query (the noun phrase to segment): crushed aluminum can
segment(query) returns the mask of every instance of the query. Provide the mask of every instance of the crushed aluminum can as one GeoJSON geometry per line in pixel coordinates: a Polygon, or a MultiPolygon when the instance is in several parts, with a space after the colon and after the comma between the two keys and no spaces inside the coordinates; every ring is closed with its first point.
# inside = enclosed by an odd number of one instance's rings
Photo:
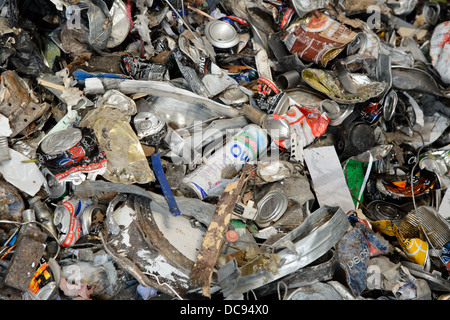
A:
{"type": "MultiPolygon", "coordinates": [[[[309,145],[317,138],[321,136],[325,133],[329,123],[329,119],[326,113],[322,113],[317,109],[310,109],[294,104],[288,109],[286,113],[282,114],[281,117],[287,120],[290,126],[291,137],[295,136],[304,140],[305,146],[309,145]]],[[[283,149],[287,149],[290,147],[292,153],[295,146],[289,139],[279,139],[274,142],[283,149]]]]}
{"type": "Polygon", "coordinates": [[[302,19],[298,22],[293,23],[286,29],[282,39],[290,53],[296,54],[303,59],[324,67],[341,52],[344,50],[345,46],[355,39],[357,34],[349,29],[344,25],[334,20],[328,16],[322,13],[312,13],[302,19]]]}
{"type": "Polygon", "coordinates": [[[285,300],[352,300],[355,298],[353,296],[344,285],[334,280],[326,282],[316,282],[312,284],[307,284],[289,292],[285,300]]]}
{"type": "Polygon", "coordinates": [[[387,84],[383,82],[374,81],[364,74],[358,73],[350,73],[350,77],[357,90],[354,94],[344,90],[337,76],[335,71],[315,68],[305,68],[301,73],[303,80],[315,89],[327,95],[331,99],[342,104],[349,104],[365,102],[372,98],[377,97],[385,91],[387,84]]]}
{"type": "Polygon", "coordinates": [[[121,57],[121,67],[123,72],[127,75],[131,77],[136,80],[163,80],[167,70],[166,66],[162,64],[149,62],[139,58],[126,56],[121,57]]]}
{"type": "Polygon", "coordinates": [[[339,262],[346,275],[346,280],[352,292],[356,297],[360,296],[366,287],[367,283],[367,269],[368,271],[370,257],[377,254],[384,254],[389,252],[393,249],[388,241],[381,237],[381,235],[375,233],[363,223],[356,223],[355,227],[346,233],[337,244],[337,253],[339,262]]]}
{"type": "Polygon", "coordinates": [[[374,200],[367,205],[365,209],[365,215],[372,220],[376,221],[381,220],[390,220],[396,223],[398,223],[407,215],[408,211],[407,205],[399,206],[385,201],[379,200],[374,200]]]}
{"type": "Polygon", "coordinates": [[[167,126],[166,122],[162,118],[162,117],[154,113],[148,112],[139,112],[134,118],[133,122],[135,128],[137,132],[137,136],[142,143],[148,145],[157,146],[167,133],[167,126]]]}
{"type": "Polygon", "coordinates": [[[206,159],[206,163],[203,164],[191,173],[186,175],[180,188],[182,193],[190,194],[189,190],[193,191],[195,195],[201,199],[206,198],[211,189],[221,184],[224,172],[232,168],[238,173],[247,162],[256,160],[259,155],[263,154],[267,147],[268,142],[268,138],[264,130],[256,125],[250,124],[242,129],[220,149],[216,150],[215,154],[206,159]]]}
{"type": "Polygon", "coordinates": [[[427,242],[422,240],[419,238],[406,238],[402,233],[399,227],[394,224],[392,224],[393,230],[396,237],[399,242],[400,246],[411,261],[421,266],[425,266],[428,260],[429,256],[429,246],[427,242]]]}
{"type": "Polygon", "coordinates": [[[386,3],[388,6],[392,3],[394,14],[399,16],[406,15],[410,14],[415,8],[418,3],[418,0],[399,0],[401,1],[396,0],[394,1],[390,0],[386,3]]]}
{"type": "Polygon", "coordinates": [[[265,97],[267,97],[279,94],[281,92],[277,86],[272,80],[264,78],[258,78],[257,83],[257,89],[258,93],[265,97]]]}
{"type": "Polygon", "coordinates": [[[125,40],[128,35],[131,28],[131,22],[128,17],[127,8],[124,2],[115,0],[110,10],[110,14],[112,18],[112,24],[111,33],[107,43],[107,48],[114,48],[120,45],[125,40]]]}
{"type": "Polygon", "coordinates": [[[381,119],[381,115],[383,109],[381,104],[377,102],[373,102],[362,108],[362,116],[365,121],[369,124],[372,125],[376,123],[377,121],[381,119]]]}
{"type": "Polygon", "coordinates": [[[61,242],[61,246],[65,247],[69,247],[74,245],[79,239],[83,235],[82,224],[80,220],[79,216],[90,203],[79,200],[74,199],[70,199],[57,206],[54,212],[54,217],[53,222],[59,232],[59,241],[61,242]]]}
{"type": "Polygon", "coordinates": [[[425,2],[424,5],[423,10],[423,14],[425,22],[429,24],[435,26],[438,21],[441,10],[439,3],[435,2],[425,2]]]}
{"type": "Polygon", "coordinates": [[[49,170],[59,182],[73,173],[84,172],[92,172],[101,170],[106,167],[107,160],[104,151],[98,146],[93,129],[84,127],[79,130],[81,136],[78,142],[72,144],[79,139],[74,140],[71,135],[66,132],[72,132],[72,129],[62,130],[54,133],[46,137],[39,145],[36,152],[38,163],[49,170]],[[53,142],[55,148],[51,148],[53,142]],[[71,143],[66,143],[67,140],[71,143]]]}
{"type": "Polygon", "coordinates": [[[228,23],[233,26],[238,34],[246,33],[250,30],[250,26],[248,22],[246,20],[239,17],[235,15],[231,15],[221,18],[221,20],[228,23]]]}
{"type": "Polygon", "coordinates": [[[40,146],[41,150],[46,154],[50,155],[57,154],[61,153],[69,149],[74,146],[80,141],[82,137],[82,133],[80,129],[76,128],[69,128],[64,131],[56,132],[47,136],[41,141],[40,146]]]}
{"type": "Polygon", "coordinates": [[[257,169],[257,175],[262,179],[267,182],[273,182],[283,180],[288,177],[292,176],[294,172],[294,168],[293,164],[287,161],[272,161],[268,162],[259,162],[257,169]]]}
{"type": "Polygon", "coordinates": [[[61,199],[65,197],[69,193],[69,189],[67,185],[67,182],[61,181],[58,180],[47,168],[43,167],[41,170],[46,180],[45,188],[48,194],[51,199],[61,199]]]}
{"type": "Polygon", "coordinates": [[[436,182],[436,178],[433,172],[425,170],[421,170],[412,177],[412,181],[410,175],[401,177],[395,176],[389,176],[381,177],[375,180],[377,189],[386,201],[393,201],[412,197],[414,191],[414,197],[418,198],[431,192],[436,182]]]}
{"type": "Polygon", "coordinates": [[[378,37],[373,31],[364,29],[363,31],[358,33],[354,40],[347,45],[346,52],[349,56],[357,54],[364,55],[368,55],[377,58],[380,52],[381,45],[378,37]]]}

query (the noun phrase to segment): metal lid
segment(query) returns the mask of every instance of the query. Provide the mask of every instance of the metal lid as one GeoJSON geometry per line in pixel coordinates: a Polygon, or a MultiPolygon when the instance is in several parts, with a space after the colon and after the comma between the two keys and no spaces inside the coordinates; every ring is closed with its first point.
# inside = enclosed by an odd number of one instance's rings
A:
{"type": "Polygon", "coordinates": [[[214,47],[225,49],[233,47],[239,43],[239,36],[237,32],[232,25],[226,22],[219,20],[211,20],[206,24],[205,28],[204,33],[206,37],[214,47]]]}
{"type": "Polygon", "coordinates": [[[72,127],[67,129],[55,132],[47,136],[41,141],[40,146],[42,150],[45,154],[52,155],[61,153],[69,149],[78,143],[82,139],[82,135],[81,130],[77,128],[72,127]]]}
{"type": "Polygon", "coordinates": [[[279,219],[285,212],[288,206],[288,199],[284,192],[280,190],[274,190],[269,192],[259,201],[257,205],[258,211],[257,216],[255,220],[256,224],[261,227],[267,227],[270,223],[279,219]]]}
{"type": "Polygon", "coordinates": [[[400,221],[407,215],[407,210],[401,207],[391,203],[380,200],[374,200],[367,205],[367,212],[364,213],[371,219],[375,221],[380,220],[390,220],[396,222],[400,221]]]}

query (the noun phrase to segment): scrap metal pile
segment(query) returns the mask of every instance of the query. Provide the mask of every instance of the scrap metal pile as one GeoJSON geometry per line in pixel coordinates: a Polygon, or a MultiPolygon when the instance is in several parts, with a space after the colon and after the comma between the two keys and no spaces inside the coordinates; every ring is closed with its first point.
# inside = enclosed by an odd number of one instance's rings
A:
{"type": "Polygon", "coordinates": [[[450,146],[450,12],[448,2],[413,0],[203,0],[1,0],[0,5],[0,176],[0,300],[149,300],[156,299],[273,300],[441,300],[450,298],[450,146]]]}

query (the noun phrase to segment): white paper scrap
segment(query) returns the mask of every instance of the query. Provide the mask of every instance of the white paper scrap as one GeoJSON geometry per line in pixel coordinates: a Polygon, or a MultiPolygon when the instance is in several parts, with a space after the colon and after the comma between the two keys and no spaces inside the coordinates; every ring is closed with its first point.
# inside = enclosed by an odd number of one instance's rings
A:
{"type": "Polygon", "coordinates": [[[5,137],[9,137],[12,133],[12,131],[10,127],[9,119],[5,116],[1,114],[0,115],[0,136],[5,137]]]}
{"type": "Polygon", "coordinates": [[[0,173],[3,175],[4,179],[20,190],[32,196],[34,196],[40,189],[42,185],[46,182],[45,177],[34,162],[23,162],[21,161],[31,160],[19,152],[12,149],[9,149],[11,160],[0,163],[0,173]]]}
{"type": "Polygon", "coordinates": [[[328,147],[311,148],[305,149],[304,152],[305,161],[310,173],[315,193],[320,206],[339,206],[345,213],[356,209],[340,162],[335,149],[334,146],[326,146],[328,147]]]}

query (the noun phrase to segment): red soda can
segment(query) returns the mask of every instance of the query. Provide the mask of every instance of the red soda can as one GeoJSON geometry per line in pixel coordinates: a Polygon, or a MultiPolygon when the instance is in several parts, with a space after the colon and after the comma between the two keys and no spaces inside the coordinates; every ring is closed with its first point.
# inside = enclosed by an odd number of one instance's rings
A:
{"type": "Polygon", "coordinates": [[[59,232],[60,236],[59,239],[61,246],[65,247],[69,247],[76,243],[76,241],[80,238],[81,234],[81,226],[76,214],[78,206],[78,201],[74,200],[68,200],[57,206],[54,212],[54,224],[59,232]]]}

